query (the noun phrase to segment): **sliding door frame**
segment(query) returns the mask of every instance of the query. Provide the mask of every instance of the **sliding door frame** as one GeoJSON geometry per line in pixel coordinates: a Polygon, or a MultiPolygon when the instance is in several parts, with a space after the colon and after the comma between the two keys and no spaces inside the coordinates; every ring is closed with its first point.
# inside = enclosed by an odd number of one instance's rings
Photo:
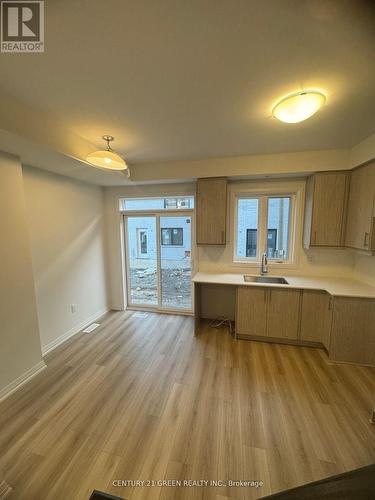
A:
{"type": "Polygon", "coordinates": [[[186,315],[190,316],[194,315],[194,287],[191,281],[191,308],[189,309],[162,307],[161,259],[161,245],[160,222],[160,217],[174,217],[178,216],[182,217],[186,216],[191,218],[191,239],[191,277],[195,272],[196,254],[197,250],[195,238],[195,213],[194,209],[181,209],[177,210],[136,211],[134,210],[121,212],[123,220],[125,263],[125,273],[126,305],[126,310],[137,310],[144,311],[186,315]],[[128,217],[155,217],[156,225],[156,242],[157,284],[157,305],[144,304],[144,305],[131,303],[130,271],[128,239],[127,235],[128,221],[128,217]]]}

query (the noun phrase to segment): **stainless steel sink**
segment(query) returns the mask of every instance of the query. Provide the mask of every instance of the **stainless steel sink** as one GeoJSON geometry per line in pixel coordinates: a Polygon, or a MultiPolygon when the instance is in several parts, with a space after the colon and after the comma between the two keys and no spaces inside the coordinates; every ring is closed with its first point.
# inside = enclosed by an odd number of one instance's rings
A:
{"type": "Polygon", "coordinates": [[[286,279],[282,277],[262,276],[247,275],[243,275],[245,283],[246,282],[266,283],[275,284],[283,284],[287,285],[289,284],[287,280],[286,279]]]}
{"type": "Polygon", "coordinates": [[[243,275],[244,281],[247,282],[254,282],[257,280],[255,279],[259,277],[260,276],[248,275],[243,275]]]}
{"type": "Polygon", "coordinates": [[[258,276],[255,281],[259,283],[284,284],[289,284],[287,280],[285,278],[281,277],[276,277],[262,276],[258,276]]]}

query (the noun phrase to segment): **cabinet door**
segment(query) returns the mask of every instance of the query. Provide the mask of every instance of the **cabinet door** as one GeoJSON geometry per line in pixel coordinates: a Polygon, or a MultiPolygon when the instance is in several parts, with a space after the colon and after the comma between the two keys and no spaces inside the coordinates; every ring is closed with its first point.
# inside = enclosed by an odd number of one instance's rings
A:
{"type": "Polygon", "coordinates": [[[318,174],[314,175],[314,187],[312,216],[311,233],[311,246],[340,246],[344,244],[344,230],[345,216],[348,187],[348,175],[345,171],[340,173],[318,174]]]}
{"type": "Polygon", "coordinates": [[[240,335],[247,335],[266,336],[267,305],[268,290],[266,288],[254,287],[238,287],[237,294],[236,332],[240,335]]]}
{"type": "Polygon", "coordinates": [[[302,340],[313,342],[320,342],[329,350],[329,343],[332,318],[331,296],[325,292],[321,291],[314,291],[304,290],[303,293],[302,298],[300,338],[302,340]]]}
{"type": "Polygon", "coordinates": [[[197,184],[197,206],[196,210],[197,230],[197,245],[225,245],[226,241],[226,219],[227,197],[227,178],[208,178],[206,179],[198,179],[197,184]]]}
{"type": "Polygon", "coordinates": [[[300,301],[301,294],[300,290],[287,290],[272,288],[269,292],[267,319],[267,336],[270,337],[292,339],[298,339],[298,334],[300,301]]]}
{"type": "Polygon", "coordinates": [[[374,208],[375,186],[375,163],[370,164],[359,168],[353,171],[351,176],[346,234],[346,238],[345,243],[348,247],[365,250],[374,250],[373,244],[371,240],[374,240],[372,233],[374,224],[374,208]]]}
{"type": "Polygon", "coordinates": [[[333,304],[333,318],[330,349],[330,358],[337,361],[342,361],[375,365],[375,299],[370,299],[335,297],[333,304]]]}

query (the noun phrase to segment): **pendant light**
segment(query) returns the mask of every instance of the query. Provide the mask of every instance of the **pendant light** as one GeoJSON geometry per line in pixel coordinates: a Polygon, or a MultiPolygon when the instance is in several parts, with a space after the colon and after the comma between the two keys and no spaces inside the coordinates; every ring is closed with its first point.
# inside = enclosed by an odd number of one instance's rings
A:
{"type": "Polygon", "coordinates": [[[109,135],[104,135],[103,138],[107,143],[107,147],[105,150],[101,150],[90,153],[87,157],[87,162],[96,167],[104,169],[113,170],[126,170],[129,175],[129,169],[125,162],[123,158],[121,157],[111,149],[110,144],[114,139],[114,137],[109,135]]]}
{"type": "Polygon", "coordinates": [[[286,123],[297,123],[307,119],[313,115],[325,104],[326,97],[320,90],[303,90],[286,96],[279,101],[273,108],[272,115],[279,120],[286,123]]]}

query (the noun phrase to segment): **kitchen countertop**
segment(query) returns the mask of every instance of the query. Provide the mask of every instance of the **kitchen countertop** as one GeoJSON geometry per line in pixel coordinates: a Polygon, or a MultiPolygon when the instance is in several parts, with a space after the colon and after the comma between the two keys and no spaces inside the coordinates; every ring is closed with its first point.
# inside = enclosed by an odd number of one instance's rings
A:
{"type": "MultiPolygon", "coordinates": [[[[265,283],[245,282],[243,278],[243,274],[236,273],[230,274],[211,273],[197,272],[191,280],[195,283],[217,284],[228,285],[279,288],[305,289],[316,290],[323,290],[333,296],[367,298],[371,298],[375,299],[375,288],[363,282],[348,278],[324,277],[298,276],[284,276],[289,284],[273,284],[265,283]]],[[[269,276],[283,276],[282,274],[274,275],[269,273],[269,276]]],[[[256,275],[258,274],[249,272],[248,275],[256,275]]]]}

